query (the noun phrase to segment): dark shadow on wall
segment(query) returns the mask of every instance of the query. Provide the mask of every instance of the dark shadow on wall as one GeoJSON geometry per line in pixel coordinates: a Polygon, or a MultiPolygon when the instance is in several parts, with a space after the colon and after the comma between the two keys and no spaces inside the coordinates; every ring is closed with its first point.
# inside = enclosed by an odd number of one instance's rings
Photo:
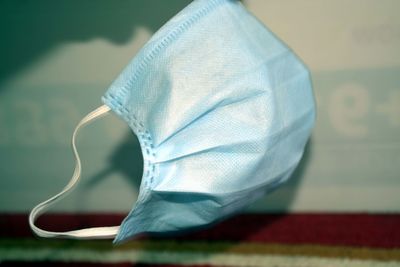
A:
{"type": "Polygon", "coordinates": [[[138,140],[132,132],[128,132],[124,138],[121,142],[115,149],[108,158],[108,165],[107,165],[95,175],[87,179],[88,182],[85,184],[86,190],[90,191],[99,184],[105,179],[109,178],[111,174],[117,173],[124,177],[133,188],[139,189],[141,181],[143,170],[143,159],[141,150],[140,145],[138,140]]]}
{"type": "Polygon", "coordinates": [[[54,1],[50,0],[35,1],[31,0],[7,0],[0,2],[0,56],[1,60],[0,69],[0,90],[5,88],[4,83],[15,75],[22,71],[50,51],[60,45],[71,42],[85,42],[95,38],[102,38],[116,44],[123,44],[127,42],[134,36],[136,27],[146,27],[150,32],[154,32],[158,29],[170,18],[192,1],[186,0],[145,0],[141,1],[127,0],[112,1],[106,0],[87,1],[69,0],[54,1]]]}

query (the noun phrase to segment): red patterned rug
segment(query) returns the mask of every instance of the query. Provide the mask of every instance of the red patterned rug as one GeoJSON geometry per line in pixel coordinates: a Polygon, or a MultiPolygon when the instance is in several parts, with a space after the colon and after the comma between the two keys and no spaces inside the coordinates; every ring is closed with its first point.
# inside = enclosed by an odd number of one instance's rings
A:
{"type": "MultiPolygon", "coordinates": [[[[171,238],[140,238],[120,246],[113,246],[109,240],[95,241],[53,240],[36,238],[32,235],[27,222],[27,215],[19,214],[0,214],[0,266],[175,266],[237,266],[316,267],[347,266],[351,267],[378,266],[400,266],[400,214],[324,214],[302,213],[300,214],[246,214],[232,218],[209,229],[187,235],[171,238]]],[[[39,221],[39,225],[47,229],[61,231],[67,229],[120,224],[123,215],[102,214],[78,215],[59,214],[43,216],[39,221]]]]}

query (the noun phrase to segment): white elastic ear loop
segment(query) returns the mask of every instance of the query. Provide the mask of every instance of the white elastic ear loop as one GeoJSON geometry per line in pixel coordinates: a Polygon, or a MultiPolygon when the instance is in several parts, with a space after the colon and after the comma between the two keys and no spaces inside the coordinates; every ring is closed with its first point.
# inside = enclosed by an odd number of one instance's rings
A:
{"type": "Polygon", "coordinates": [[[29,218],[29,223],[31,228],[35,234],[41,237],[52,238],[56,238],[87,239],[103,239],[114,238],[118,232],[119,226],[107,227],[98,227],[62,232],[55,232],[43,230],[37,227],[35,224],[36,219],[62,198],[76,186],[81,176],[81,163],[79,155],[77,151],[75,139],[79,129],[94,120],[101,117],[111,110],[105,104],[85,116],[78,124],[73,132],[72,141],[72,147],[76,163],[74,172],[69,182],[60,193],[41,203],[34,207],[30,213],[29,218]]]}

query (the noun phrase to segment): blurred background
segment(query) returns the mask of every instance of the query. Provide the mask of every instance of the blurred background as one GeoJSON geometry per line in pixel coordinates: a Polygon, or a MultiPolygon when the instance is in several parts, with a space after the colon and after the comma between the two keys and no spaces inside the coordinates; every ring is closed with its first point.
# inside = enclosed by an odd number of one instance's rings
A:
{"type": "MultiPolygon", "coordinates": [[[[62,0],[0,0],[0,266],[94,266],[99,263],[103,266],[250,266],[301,267],[308,266],[389,267],[400,266],[400,18],[400,0],[246,0],[241,2],[282,40],[288,44],[311,70],[317,105],[317,123],[300,164],[287,184],[250,206],[243,213],[206,230],[186,235],[155,239],[149,238],[137,239],[115,248],[109,240],[100,241],[52,240],[35,238],[28,225],[27,214],[35,205],[59,192],[69,182],[74,166],[70,142],[74,128],[81,118],[101,104],[101,98],[111,83],[139,50],[164,23],[192,1],[186,0],[98,0],[94,1],[62,0]]],[[[142,157],[138,141],[127,125],[114,115],[109,115],[83,129],[78,137],[78,146],[83,166],[82,178],[78,188],[53,209],[54,214],[41,217],[38,222],[44,229],[67,230],[92,226],[117,225],[135,203],[142,174],[142,157]]]]}
{"type": "MultiPolygon", "coordinates": [[[[336,0],[270,0],[266,1],[248,0],[243,2],[267,27],[288,44],[311,69],[318,110],[317,124],[300,166],[288,184],[248,208],[249,213],[324,211],[328,212],[400,212],[400,18],[398,14],[400,2],[396,0],[336,0]]],[[[70,144],[72,132],[79,119],[101,104],[100,98],[113,80],[156,30],[191,1],[180,0],[112,1],[101,0],[97,1],[5,0],[0,3],[0,213],[27,213],[34,205],[58,192],[70,179],[74,165],[70,144]]],[[[77,189],[56,207],[54,211],[69,212],[111,212],[124,213],[130,210],[136,199],[142,173],[142,158],[138,141],[126,124],[112,114],[81,131],[78,144],[83,164],[82,181],[77,189]]]]}

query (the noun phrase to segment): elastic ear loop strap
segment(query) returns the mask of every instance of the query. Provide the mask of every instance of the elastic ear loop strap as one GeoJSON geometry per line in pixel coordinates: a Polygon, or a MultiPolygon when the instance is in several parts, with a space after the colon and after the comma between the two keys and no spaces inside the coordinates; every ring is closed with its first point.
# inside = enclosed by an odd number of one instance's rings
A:
{"type": "Polygon", "coordinates": [[[107,227],[96,227],[63,232],[55,232],[43,230],[37,227],[35,224],[36,219],[42,214],[46,212],[49,208],[59,201],[76,186],[79,181],[81,174],[81,161],[76,148],[76,136],[80,128],[93,121],[103,116],[111,109],[105,105],[103,105],[85,116],[78,124],[73,132],[72,141],[72,147],[75,159],[75,169],[69,182],[61,192],[34,207],[30,213],[29,218],[29,223],[31,228],[35,234],[41,237],[52,238],[88,239],[103,239],[114,238],[118,232],[119,226],[107,227]]]}

